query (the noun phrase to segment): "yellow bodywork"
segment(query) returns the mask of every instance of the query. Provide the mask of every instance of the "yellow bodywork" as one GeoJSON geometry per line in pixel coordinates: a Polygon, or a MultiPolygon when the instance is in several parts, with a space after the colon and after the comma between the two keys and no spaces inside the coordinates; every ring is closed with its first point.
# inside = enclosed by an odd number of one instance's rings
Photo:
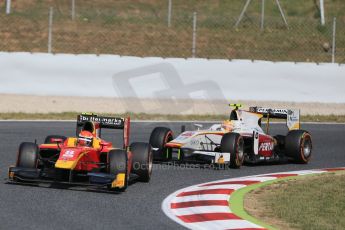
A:
{"type": "MultiPolygon", "coordinates": [[[[67,147],[75,147],[77,144],[77,138],[73,137],[69,137],[67,140],[67,147]]],[[[92,142],[92,144],[93,142],[92,147],[97,149],[101,148],[100,142],[101,144],[101,139],[97,138],[93,138],[92,142]]]]}
{"type": "Polygon", "coordinates": [[[117,173],[116,179],[112,182],[111,187],[114,188],[121,188],[125,186],[125,184],[126,174],[124,173],[119,173],[118,175],[117,173]]]}
{"type": "Polygon", "coordinates": [[[8,175],[9,179],[13,179],[14,177],[14,172],[12,172],[9,170],[13,167],[16,167],[12,165],[8,168],[8,175]]]}
{"type": "Polygon", "coordinates": [[[84,152],[79,155],[77,159],[73,160],[57,160],[57,162],[55,164],[55,168],[66,169],[73,170],[76,166],[79,161],[87,152],[84,152]]]}
{"type": "Polygon", "coordinates": [[[67,147],[75,147],[77,142],[77,138],[75,138],[69,137],[67,140],[67,147]]]}
{"type": "Polygon", "coordinates": [[[301,123],[297,122],[296,123],[295,122],[293,126],[289,128],[290,132],[292,130],[299,130],[300,128],[300,124],[301,123]]]}
{"type": "Polygon", "coordinates": [[[217,163],[220,164],[224,164],[225,163],[224,158],[222,155],[220,158],[219,158],[217,163]]]}
{"type": "Polygon", "coordinates": [[[100,146],[101,140],[98,138],[93,138],[93,148],[97,149],[101,148],[101,144],[100,146]]]}

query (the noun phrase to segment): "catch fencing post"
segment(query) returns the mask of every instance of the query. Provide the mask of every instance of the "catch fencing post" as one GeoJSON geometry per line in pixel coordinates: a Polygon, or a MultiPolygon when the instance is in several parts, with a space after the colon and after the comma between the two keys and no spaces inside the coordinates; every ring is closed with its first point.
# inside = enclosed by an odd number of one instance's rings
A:
{"type": "Polygon", "coordinates": [[[335,59],[336,45],[336,17],[334,17],[333,20],[333,32],[332,47],[332,63],[335,63],[335,59]]]}
{"type": "Polygon", "coordinates": [[[52,35],[53,19],[53,7],[50,7],[49,14],[49,19],[48,34],[48,53],[51,53],[52,51],[52,35]]]}
{"type": "Polygon", "coordinates": [[[235,25],[236,29],[243,18],[244,15],[251,1],[252,0],[247,0],[243,9],[235,25]]]}
{"type": "Polygon", "coordinates": [[[265,8],[265,0],[262,0],[261,8],[262,6],[261,15],[261,30],[264,30],[264,22],[265,8]]]}
{"type": "Polygon", "coordinates": [[[172,26],[171,25],[171,21],[172,9],[172,0],[168,0],[168,15],[167,19],[168,23],[168,27],[172,26]]]}
{"type": "Polygon", "coordinates": [[[285,24],[287,28],[289,28],[285,15],[281,6],[279,0],[276,0],[276,4],[277,4],[281,15],[285,24]]]}
{"type": "Polygon", "coordinates": [[[72,1],[71,4],[72,2],[71,7],[71,15],[73,21],[75,18],[75,0],[70,0],[72,1]]]}
{"type": "Polygon", "coordinates": [[[195,58],[196,54],[195,56],[196,52],[196,37],[197,33],[196,35],[197,23],[197,14],[195,11],[193,14],[193,31],[192,46],[192,57],[195,58]]]}
{"type": "Polygon", "coordinates": [[[6,14],[10,14],[11,12],[11,0],[7,0],[6,3],[6,14]]]}
{"type": "Polygon", "coordinates": [[[320,0],[320,11],[321,25],[324,26],[325,24],[325,20],[324,5],[324,0],[320,0]]]}

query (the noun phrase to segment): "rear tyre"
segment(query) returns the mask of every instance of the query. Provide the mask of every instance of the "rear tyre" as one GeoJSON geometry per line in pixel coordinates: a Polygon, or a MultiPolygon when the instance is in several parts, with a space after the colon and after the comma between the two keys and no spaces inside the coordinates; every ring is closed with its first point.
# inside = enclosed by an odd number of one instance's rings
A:
{"type": "Polygon", "coordinates": [[[171,160],[172,156],[172,149],[170,148],[165,147],[165,144],[173,140],[173,133],[170,128],[162,127],[155,127],[150,136],[150,140],[149,142],[153,149],[153,159],[156,160],[171,160]]]}
{"type": "Polygon", "coordinates": [[[45,144],[53,144],[57,142],[53,142],[52,139],[62,139],[64,143],[64,141],[68,138],[67,137],[59,135],[50,135],[46,137],[44,143],[45,144]]]}
{"type": "Polygon", "coordinates": [[[311,136],[307,131],[301,130],[291,130],[287,135],[285,139],[285,155],[293,159],[296,163],[300,163],[304,164],[308,163],[311,157],[312,151],[312,141],[311,136]]]}
{"type": "Polygon", "coordinates": [[[39,149],[37,145],[37,144],[29,142],[24,142],[20,144],[17,158],[16,167],[33,168],[37,168],[38,159],[39,149]]]}
{"type": "Polygon", "coordinates": [[[230,167],[233,168],[240,168],[243,163],[244,159],[244,143],[243,138],[240,134],[236,133],[227,133],[222,137],[220,149],[221,147],[221,152],[226,153],[230,153],[230,167]]]}
{"type": "Polygon", "coordinates": [[[149,182],[151,177],[152,171],[152,163],[153,159],[151,146],[147,143],[139,142],[135,142],[137,143],[133,143],[130,145],[130,149],[132,153],[133,158],[132,159],[132,167],[133,173],[137,174],[139,176],[138,181],[145,182],[149,182]]]}
{"type": "Polygon", "coordinates": [[[127,156],[127,152],[124,150],[111,150],[108,154],[108,160],[109,170],[108,168],[109,173],[116,175],[120,173],[125,173],[125,181],[124,186],[125,187],[112,189],[113,188],[109,187],[110,190],[125,191],[128,185],[128,167],[127,162],[128,164],[127,156]]]}

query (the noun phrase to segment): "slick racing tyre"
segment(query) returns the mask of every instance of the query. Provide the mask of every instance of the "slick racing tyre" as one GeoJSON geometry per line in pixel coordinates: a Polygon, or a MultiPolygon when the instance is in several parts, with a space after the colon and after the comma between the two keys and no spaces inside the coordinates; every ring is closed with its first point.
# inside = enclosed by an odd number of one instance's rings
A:
{"type": "Polygon", "coordinates": [[[240,168],[243,163],[244,159],[244,143],[243,138],[240,134],[236,133],[227,133],[222,137],[220,149],[221,147],[221,152],[226,153],[230,153],[230,167],[233,168],[240,168]]]}
{"type": "MultiPolygon", "coordinates": [[[[125,150],[121,150],[115,149],[117,150],[111,150],[108,154],[108,169],[109,173],[116,175],[120,173],[125,173],[125,183],[124,187],[120,188],[116,188],[113,190],[121,191],[125,191],[128,185],[128,164],[127,153],[125,150]]],[[[111,189],[110,186],[109,189],[111,189]]]]}
{"type": "Polygon", "coordinates": [[[62,139],[64,143],[64,141],[68,138],[67,137],[59,135],[50,135],[46,137],[44,143],[45,144],[52,144],[57,143],[52,140],[54,139],[62,139]]]}
{"type": "Polygon", "coordinates": [[[138,181],[147,182],[149,182],[151,177],[152,171],[152,163],[153,159],[151,146],[147,143],[139,142],[135,142],[137,143],[133,143],[130,145],[130,149],[132,153],[132,172],[137,175],[139,176],[138,181]]]}
{"type": "Polygon", "coordinates": [[[37,144],[29,142],[24,142],[20,144],[18,153],[16,165],[17,167],[30,168],[37,168],[38,158],[39,150],[37,144]]]}
{"type": "Polygon", "coordinates": [[[150,145],[152,146],[153,150],[153,159],[156,160],[171,160],[172,156],[172,150],[171,148],[167,148],[166,149],[165,144],[173,140],[173,133],[169,128],[163,127],[155,127],[150,136],[150,145]]]}
{"type": "Polygon", "coordinates": [[[312,141],[311,136],[307,131],[301,130],[291,130],[287,135],[285,139],[285,155],[291,158],[297,163],[301,163],[306,164],[310,160],[312,152],[312,141]]]}

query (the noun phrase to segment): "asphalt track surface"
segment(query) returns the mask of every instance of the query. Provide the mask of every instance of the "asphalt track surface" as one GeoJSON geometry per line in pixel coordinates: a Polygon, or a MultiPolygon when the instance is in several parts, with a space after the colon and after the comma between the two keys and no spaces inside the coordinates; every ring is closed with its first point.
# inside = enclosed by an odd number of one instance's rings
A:
{"type": "MultiPolygon", "coordinates": [[[[155,164],[153,174],[150,183],[136,183],[129,186],[126,192],[119,194],[114,194],[67,189],[63,189],[6,184],[4,180],[0,182],[0,229],[133,229],[184,229],[166,217],[161,210],[161,204],[164,198],[176,190],[195,184],[214,180],[265,173],[345,166],[345,124],[303,124],[303,128],[311,132],[313,139],[313,155],[309,165],[291,164],[267,164],[255,166],[244,166],[240,169],[216,170],[210,169],[190,168],[183,166],[171,166],[155,164]]],[[[7,167],[15,162],[18,145],[23,141],[32,141],[36,140],[40,144],[48,134],[75,135],[75,123],[69,122],[0,122],[0,176],[5,179],[7,175],[7,167]]],[[[176,134],[180,131],[181,123],[132,123],[131,136],[131,141],[148,141],[150,133],[155,126],[170,126],[176,134]]],[[[120,144],[113,130],[103,131],[103,138],[120,144]]],[[[275,124],[271,126],[272,133],[286,133],[286,128],[281,124],[275,124]]],[[[191,124],[187,123],[187,128],[191,128],[191,124]]]]}

